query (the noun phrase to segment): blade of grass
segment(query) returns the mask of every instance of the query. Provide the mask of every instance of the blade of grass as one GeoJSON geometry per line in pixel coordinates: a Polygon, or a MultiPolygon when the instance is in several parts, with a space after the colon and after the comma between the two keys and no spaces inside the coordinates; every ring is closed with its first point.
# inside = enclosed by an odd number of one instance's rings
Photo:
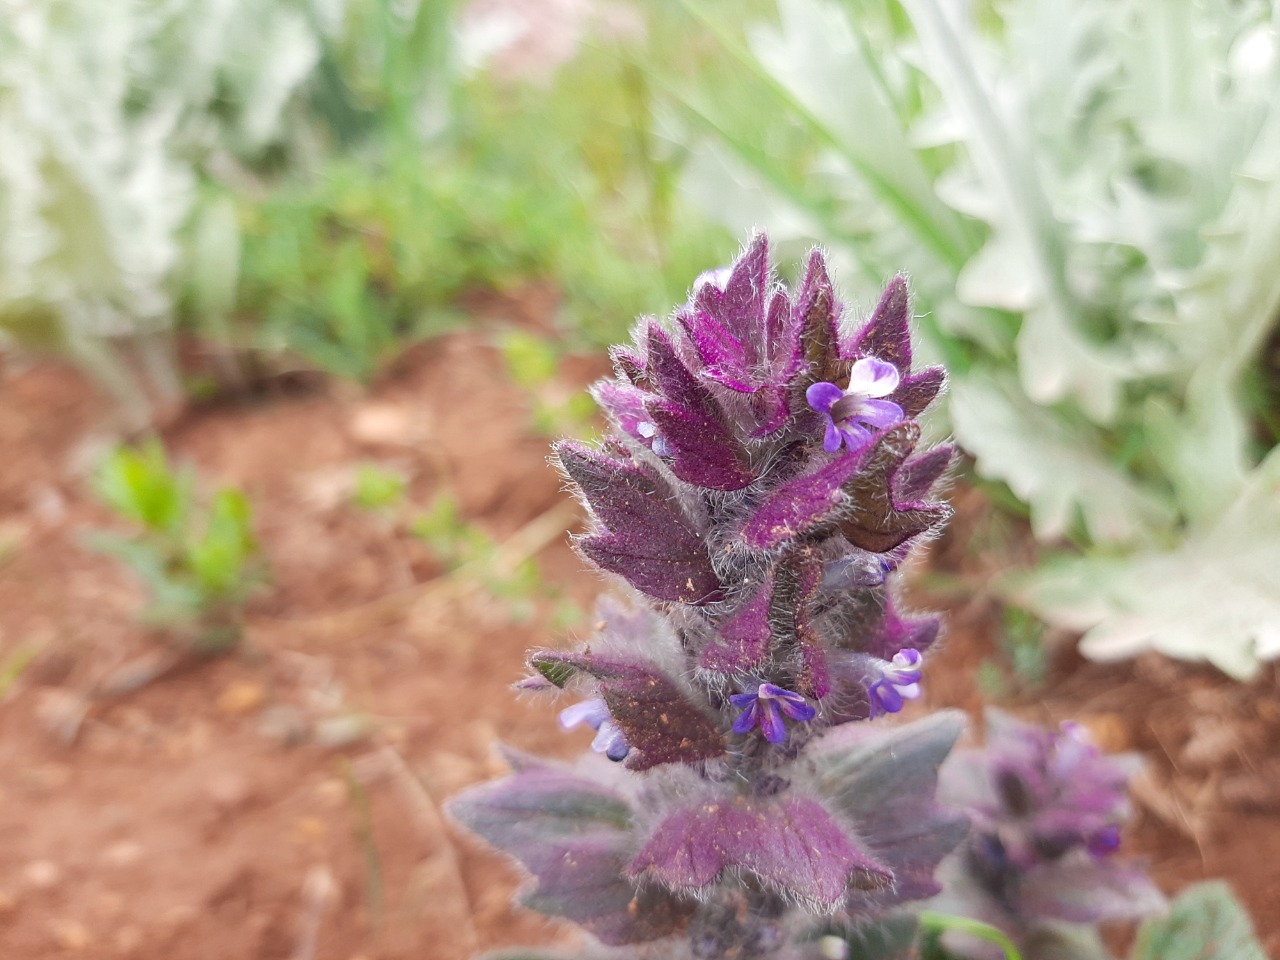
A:
{"type": "Polygon", "coordinates": [[[974,936],[995,944],[1004,952],[1005,960],[1022,960],[1022,956],[1016,945],[1008,936],[994,926],[968,918],[938,913],[926,910],[920,913],[919,920],[922,930],[933,933],[942,933],[948,930],[954,930],[974,936]]]}
{"type": "Polygon", "coordinates": [[[902,184],[895,182],[865,156],[854,150],[783,84],[767,70],[747,48],[722,28],[697,0],[678,0],[679,4],[720,44],[727,54],[765,87],[809,133],[817,142],[833,150],[853,166],[900,222],[909,227],[918,240],[954,271],[958,271],[976,250],[957,215],[934,196],[929,196],[924,204],[907,192],[902,184]]]}
{"type": "Polygon", "coordinates": [[[382,864],[377,846],[368,794],[349,761],[344,758],[340,764],[340,769],[357,817],[356,838],[364,854],[366,870],[366,892],[375,930],[382,930],[385,923],[386,906],[382,864]]]}

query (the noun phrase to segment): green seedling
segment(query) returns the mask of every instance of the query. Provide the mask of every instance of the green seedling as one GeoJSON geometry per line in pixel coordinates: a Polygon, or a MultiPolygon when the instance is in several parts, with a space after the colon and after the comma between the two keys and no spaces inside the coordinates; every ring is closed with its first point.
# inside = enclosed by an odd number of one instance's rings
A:
{"type": "Polygon", "coordinates": [[[492,542],[486,534],[462,518],[456,498],[449,492],[437,496],[430,507],[413,521],[410,527],[411,533],[424,544],[433,556],[449,571],[454,571],[479,553],[491,547],[492,542]]]}
{"type": "Polygon", "coordinates": [[[251,509],[245,494],[233,488],[219,489],[205,506],[196,501],[194,473],[172,468],[160,444],[154,441],[140,449],[119,448],[99,471],[95,485],[100,496],[114,512],[138,526],[138,532],[131,536],[98,531],[92,536],[91,545],[124,561],[149,589],[150,597],[142,618],[172,635],[182,645],[204,653],[219,653],[237,645],[242,636],[242,609],[264,575],[258,544],[252,530],[251,509]]]}
{"type": "Polygon", "coordinates": [[[363,509],[379,513],[392,512],[404,501],[407,490],[407,481],[401,474],[375,464],[368,463],[358,466],[353,497],[355,504],[363,509]]]}
{"type": "Polygon", "coordinates": [[[514,383],[526,392],[532,403],[532,425],[541,435],[557,437],[569,432],[582,432],[588,428],[595,415],[594,400],[582,391],[565,389],[561,375],[561,353],[550,339],[529,332],[514,330],[504,334],[500,343],[508,374],[514,383]]]}

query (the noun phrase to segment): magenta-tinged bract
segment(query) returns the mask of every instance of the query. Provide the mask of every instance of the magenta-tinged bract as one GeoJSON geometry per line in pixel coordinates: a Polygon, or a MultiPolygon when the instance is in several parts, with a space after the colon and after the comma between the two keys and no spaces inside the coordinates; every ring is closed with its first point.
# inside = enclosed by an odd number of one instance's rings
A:
{"type": "Polygon", "coordinates": [[[913,369],[910,298],[905,278],[894,278],[869,316],[860,319],[841,305],[820,251],[810,255],[796,291],[776,281],[762,234],[731,267],[704,274],[669,320],[640,322],[632,344],[613,351],[615,376],[592,389],[612,428],[599,445],[567,440],[555,446],[558,462],[590,512],[591,528],[576,541],[582,557],[616,578],[628,601],[602,601],[596,633],[579,650],[535,652],[526,689],[568,689],[574,696],[561,715],[566,725],[590,727],[598,753],[573,771],[520,759],[513,777],[465,793],[451,807],[456,818],[521,862],[534,879],[525,905],[573,921],[605,944],[620,946],[674,938],[671,956],[791,957],[816,924],[857,923],[938,892],[933,871],[966,834],[965,818],[935,803],[937,770],[964,726],[955,713],[905,725],[878,719],[927,689],[927,656],[940,631],[937,617],[905,615],[894,593],[898,570],[913,548],[939,528],[951,511],[932,494],[954,457],[950,446],[923,447],[917,418],[945,385],[941,368],[913,369]]]}

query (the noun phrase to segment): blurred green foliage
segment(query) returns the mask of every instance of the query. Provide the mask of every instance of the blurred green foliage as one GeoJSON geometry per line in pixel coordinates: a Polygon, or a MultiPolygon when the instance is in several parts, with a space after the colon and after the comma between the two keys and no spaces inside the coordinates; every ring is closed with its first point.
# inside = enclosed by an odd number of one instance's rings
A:
{"type": "Polygon", "coordinates": [[[201,652],[216,653],[239,643],[243,606],[263,580],[264,568],[253,529],[250,504],[242,491],[226,488],[218,490],[205,507],[197,503],[193,473],[172,468],[158,440],[138,449],[120,448],[104,463],[95,480],[98,494],[113,511],[139,528],[134,536],[97,531],[90,538],[91,545],[126,562],[151,593],[143,618],[171,633],[180,643],[201,652]]]}
{"type": "Polygon", "coordinates": [[[551,437],[582,433],[590,429],[598,414],[595,402],[589,393],[565,382],[561,374],[562,349],[546,337],[531,332],[516,329],[505,331],[499,341],[509,377],[528,394],[533,404],[532,424],[539,433],[551,437]]]}
{"type": "MultiPolygon", "coordinates": [[[[478,525],[466,519],[462,514],[455,496],[447,491],[438,495],[427,509],[411,522],[410,530],[449,572],[471,580],[490,597],[498,602],[513,622],[526,622],[533,616],[535,601],[539,599],[559,599],[559,589],[543,580],[537,560],[531,557],[519,558],[513,563],[503,553],[503,545],[478,525]]],[[[562,602],[555,613],[563,619],[565,608],[562,602]]]]}
{"type": "Polygon", "coordinates": [[[776,14],[743,25],[706,0],[682,0],[690,28],[714,39],[724,55],[696,86],[683,85],[662,60],[647,64],[698,148],[685,187],[705,210],[738,229],[766,223],[781,245],[829,243],[849,302],[866,309],[890,274],[909,271],[928,359],[947,363],[953,383],[945,406],[958,441],[975,457],[977,473],[1021,499],[1040,540],[1069,548],[1049,566],[1005,581],[1006,595],[1055,623],[1084,633],[1087,654],[1114,659],[1152,646],[1174,656],[1208,660],[1237,677],[1255,676],[1260,661],[1280,656],[1280,501],[1274,494],[1280,459],[1271,427],[1275,362],[1263,349],[1280,313],[1280,100],[1280,7],[1270,0],[1234,3],[1020,0],[971,6],[927,0],[778,0],[776,14]]]}
{"type": "Polygon", "coordinates": [[[587,46],[544,87],[500,81],[485,74],[462,76],[451,56],[446,5],[421,4],[407,23],[383,0],[352,1],[341,40],[325,47],[313,100],[325,140],[333,145],[312,165],[277,177],[264,200],[241,199],[245,247],[239,314],[253,324],[263,320],[262,341],[343,376],[367,379],[408,341],[440,333],[461,321],[458,297],[478,289],[512,293],[534,280],[552,283],[561,295],[560,332],[569,342],[603,344],[616,339],[638,312],[663,311],[684,294],[689,278],[723,258],[726,242],[723,230],[675,213],[677,175],[686,153],[657,148],[646,78],[615,45],[587,46]]]}
{"type": "Polygon", "coordinates": [[[83,0],[31,4],[6,0],[0,6],[0,340],[31,350],[64,350],[101,378],[119,397],[129,418],[144,423],[153,404],[174,404],[180,389],[170,334],[174,316],[174,294],[189,271],[185,233],[198,216],[199,179],[211,169],[234,169],[280,147],[292,128],[289,108],[316,61],[318,47],[297,4],[233,0],[212,4],[197,0],[136,0],[120,4],[83,0]]]}
{"type": "MultiPolygon", "coordinates": [[[[463,320],[458,298],[478,289],[515,294],[531,282],[550,284],[560,293],[559,333],[569,341],[607,343],[639,312],[665,310],[684,294],[689,278],[724,257],[725,232],[678,211],[677,184],[688,152],[657,132],[647,80],[622,42],[588,30],[575,56],[544,82],[502,78],[463,60],[461,5],[450,0],[287,0],[270,8],[242,0],[211,9],[187,2],[106,5],[74,0],[59,16],[41,5],[0,19],[0,328],[23,346],[68,350],[129,401],[135,420],[151,399],[171,401],[180,379],[170,338],[175,317],[220,347],[219,361],[234,374],[233,354],[243,349],[287,351],[305,363],[348,377],[368,379],[409,341],[437,334],[463,320]]],[[[645,12],[651,33],[627,44],[671,43],[667,3],[645,12]]]]}

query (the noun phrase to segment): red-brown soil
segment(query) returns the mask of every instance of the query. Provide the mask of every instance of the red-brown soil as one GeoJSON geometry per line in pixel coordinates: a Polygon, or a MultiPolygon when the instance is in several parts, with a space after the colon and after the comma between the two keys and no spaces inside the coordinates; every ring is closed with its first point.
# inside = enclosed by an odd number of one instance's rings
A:
{"type": "MultiPolygon", "coordinates": [[[[529,400],[506,382],[497,353],[473,332],[418,347],[368,393],[337,385],[190,413],[164,433],[173,457],[197,465],[203,484],[235,483],[249,494],[272,573],[271,585],[251,606],[246,644],[231,657],[187,664],[142,684],[166,646],[136,620],[143,596],[125,569],[82,545],[85,530],[115,525],[88,490],[87,474],[110,446],[104,400],[74,371],[52,363],[10,373],[0,387],[0,664],[36,652],[0,703],[0,957],[316,960],[453,960],[486,948],[558,937],[555,927],[507,906],[517,878],[502,862],[445,824],[441,802],[463,786],[500,773],[495,742],[562,755],[584,745],[556,729],[553,710],[510,694],[528,648],[558,639],[548,599],[525,621],[467,576],[448,576],[399,521],[356,508],[350,494],[354,464],[379,462],[409,478],[409,502],[423,508],[443,488],[455,490],[464,514],[505,545],[503,559],[536,554],[545,581],[585,608],[603,585],[572,556],[563,533],[577,518],[546,458],[547,439],[531,429],[529,400]]],[[[1226,876],[1248,902],[1272,952],[1280,949],[1280,697],[1274,679],[1244,688],[1204,671],[1154,660],[1101,668],[1064,655],[1046,689],[1014,698],[1019,709],[1046,719],[1081,716],[1110,747],[1140,750],[1150,759],[1150,780],[1139,789],[1132,844],[1170,892],[1204,876],[1226,876]]],[[[975,668],[995,652],[999,603],[979,589],[952,607],[951,639],[929,672],[933,703],[980,707],[975,668]]],[[[960,487],[958,522],[934,549],[931,567],[982,580],[971,546],[994,521],[981,496],[960,487]]]]}

